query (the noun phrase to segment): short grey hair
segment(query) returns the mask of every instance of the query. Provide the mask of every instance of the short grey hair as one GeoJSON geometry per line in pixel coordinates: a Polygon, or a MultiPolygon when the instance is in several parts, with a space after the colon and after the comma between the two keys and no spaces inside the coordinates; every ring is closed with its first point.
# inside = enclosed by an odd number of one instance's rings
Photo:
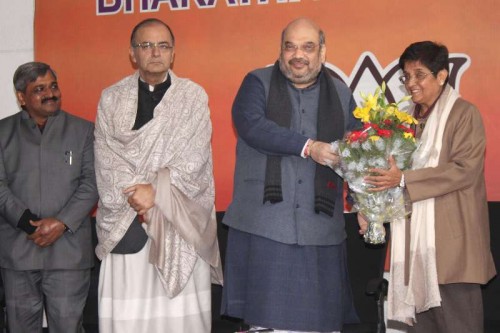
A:
{"type": "Polygon", "coordinates": [[[13,78],[13,83],[16,91],[25,93],[27,87],[29,83],[36,81],[38,77],[43,76],[50,72],[54,77],[57,81],[57,75],[48,64],[40,62],[29,62],[19,66],[15,72],[13,78]]]}

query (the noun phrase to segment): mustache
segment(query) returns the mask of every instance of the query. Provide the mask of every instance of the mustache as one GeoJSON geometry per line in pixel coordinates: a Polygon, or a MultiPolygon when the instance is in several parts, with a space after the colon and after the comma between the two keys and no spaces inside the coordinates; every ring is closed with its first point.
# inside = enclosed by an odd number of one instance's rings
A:
{"type": "Polygon", "coordinates": [[[290,64],[288,65],[293,65],[299,63],[305,65],[309,65],[309,61],[303,58],[293,58],[291,59],[290,59],[288,63],[290,64]]]}
{"type": "Polygon", "coordinates": [[[48,102],[48,101],[52,101],[56,102],[60,99],[58,97],[54,96],[50,97],[43,98],[42,101],[41,99],[42,104],[48,102]]]}

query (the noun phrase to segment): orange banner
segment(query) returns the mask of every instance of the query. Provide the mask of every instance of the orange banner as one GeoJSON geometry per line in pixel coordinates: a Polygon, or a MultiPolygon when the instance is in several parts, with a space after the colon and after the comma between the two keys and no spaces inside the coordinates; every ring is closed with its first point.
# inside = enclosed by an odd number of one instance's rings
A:
{"type": "Polygon", "coordinates": [[[209,95],[214,132],[213,143],[217,210],[225,210],[231,199],[236,137],[231,120],[231,104],[245,74],[253,69],[273,63],[278,58],[281,32],[288,21],[304,15],[318,22],[326,34],[327,58],[329,65],[352,90],[359,101],[359,91],[370,92],[383,80],[387,81],[390,92],[396,100],[405,94],[397,79],[397,59],[409,43],[422,40],[438,41],[448,46],[453,62],[451,77],[462,96],[477,105],[482,113],[487,133],[486,175],[489,201],[500,201],[500,177],[495,169],[500,166],[500,115],[495,106],[500,85],[500,43],[496,44],[500,11],[494,0],[475,1],[461,0],[423,0],[410,6],[405,2],[394,0],[363,1],[317,0],[99,0],[93,1],[37,0],[35,4],[35,59],[49,63],[57,71],[63,96],[63,109],[93,121],[101,90],[134,71],[128,53],[130,34],[134,25],[145,18],[155,17],[163,20],[171,26],[176,38],[176,56],[173,68],[177,75],[189,78],[203,86],[209,95]]]}

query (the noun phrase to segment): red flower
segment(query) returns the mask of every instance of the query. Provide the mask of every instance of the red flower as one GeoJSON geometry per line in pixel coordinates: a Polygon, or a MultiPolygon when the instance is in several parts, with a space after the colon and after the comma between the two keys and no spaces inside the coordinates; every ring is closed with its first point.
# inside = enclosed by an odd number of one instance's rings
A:
{"type": "Polygon", "coordinates": [[[357,141],[361,139],[364,132],[362,131],[353,131],[349,136],[348,140],[352,142],[353,142],[357,141]]]}
{"type": "Polygon", "coordinates": [[[377,132],[377,133],[380,137],[384,137],[388,138],[392,136],[392,131],[390,130],[383,129],[379,129],[377,132]]]}
{"type": "Polygon", "coordinates": [[[381,129],[380,128],[377,124],[373,123],[365,123],[364,125],[363,123],[363,128],[366,130],[371,128],[375,130],[381,129]]]}
{"type": "Polygon", "coordinates": [[[405,126],[400,124],[399,126],[398,124],[398,128],[403,130],[404,132],[411,133],[414,137],[415,135],[415,130],[410,127],[405,126]]]}

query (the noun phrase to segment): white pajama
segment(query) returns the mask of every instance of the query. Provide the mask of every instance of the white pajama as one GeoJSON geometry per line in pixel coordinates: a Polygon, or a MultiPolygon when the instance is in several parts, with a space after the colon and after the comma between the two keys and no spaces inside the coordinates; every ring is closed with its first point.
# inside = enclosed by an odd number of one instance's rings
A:
{"type": "Polygon", "coordinates": [[[153,333],[157,332],[196,333],[211,332],[211,293],[210,266],[199,257],[192,274],[186,286],[181,293],[172,299],[168,298],[160,281],[155,267],[148,262],[148,256],[150,245],[150,240],[139,253],[131,254],[109,254],[102,260],[100,273],[98,298],[99,318],[99,333],[153,333]]]}

